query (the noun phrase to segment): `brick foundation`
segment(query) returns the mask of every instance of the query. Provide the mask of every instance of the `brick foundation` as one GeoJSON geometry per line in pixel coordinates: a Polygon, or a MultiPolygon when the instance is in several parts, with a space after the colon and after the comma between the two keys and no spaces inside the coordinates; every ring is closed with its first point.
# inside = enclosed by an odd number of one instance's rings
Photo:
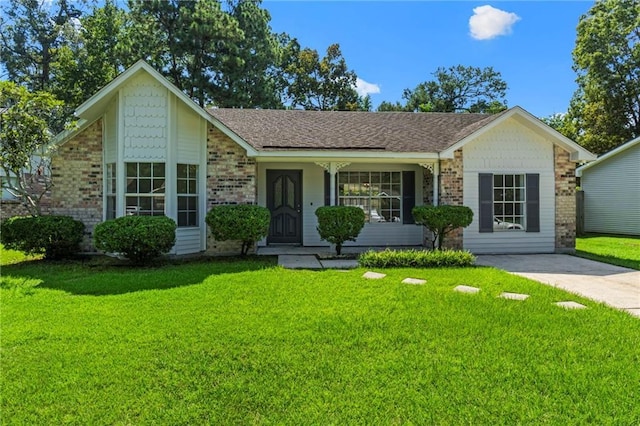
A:
{"type": "Polygon", "coordinates": [[[576,225],[576,192],[575,163],[570,160],[570,154],[558,146],[554,146],[555,178],[555,247],[557,252],[570,252],[575,251],[576,225]]]}
{"type": "Polygon", "coordinates": [[[102,121],[98,120],[72,139],[61,146],[52,161],[52,177],[54,184],[51,202],[51,214],[67,215],[81,221],[85,224],[85,237],[81,249],[86,252],[93,252],[92,235],[94,226],[102,220],[102,210],[103,200],[102,195],[103,185],[102,156],[102,121]]]}
{"type": "MultiPolygon", "coordinates": [[[[257,197],[256,177],[257,169],[255,160],[248,158],[244,149],[215,127],[209,125],[207,136],[207,210],[216,205],[231,204],[255,204],[257,197]]],[[[215,241],[207,228],[207,254],[240,254],[241,243],[237,241],[215,241]]]]}

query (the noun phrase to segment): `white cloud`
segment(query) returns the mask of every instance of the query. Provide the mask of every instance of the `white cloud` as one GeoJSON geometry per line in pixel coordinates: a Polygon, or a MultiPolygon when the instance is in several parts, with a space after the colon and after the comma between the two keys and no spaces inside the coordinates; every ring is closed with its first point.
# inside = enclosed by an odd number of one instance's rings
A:
{"type": "Polygon", "coordinates": [[[357,76],[356,82],[356,86],[355,88],[358,95],[364,97],[370,94],[377,94],[381,92],[380,87],[376,84],[370,83],[358,77],[357,76]]]}
{"type": "Polygon", "coordinates": [[[518,15],[495,8],[489,5],[483,5],[473,9],[474,15],[469,18],[469,26],[471,35],[474,39],[481,40],[488,40],[503,35],[510,34],[515,23],[521,19],[518,15]]]}

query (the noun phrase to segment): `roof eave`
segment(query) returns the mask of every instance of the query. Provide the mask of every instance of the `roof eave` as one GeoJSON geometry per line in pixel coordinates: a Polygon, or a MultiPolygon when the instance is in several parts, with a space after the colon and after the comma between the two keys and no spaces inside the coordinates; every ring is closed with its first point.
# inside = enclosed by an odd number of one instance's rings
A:
{"type": "Polygon", "coordinates": [[[601,163],[609,158],[613,157],[630,148],[636,145],[640,144],[640,137],[638,137],[629,141],[606,153],[589,163],[579,167],[576,170],[576,176],[581,178],[583,171],[588,169],[601,163]]]}

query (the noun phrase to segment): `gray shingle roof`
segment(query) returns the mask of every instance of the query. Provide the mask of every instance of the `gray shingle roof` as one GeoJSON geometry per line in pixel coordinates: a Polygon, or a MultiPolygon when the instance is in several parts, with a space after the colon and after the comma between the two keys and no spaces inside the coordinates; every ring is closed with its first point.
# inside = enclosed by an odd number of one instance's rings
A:
{"type": "Polygon", "coordinates": [[[438,113],[317,111],[295,110],[222,109],[208,109],[210,114],[252,146],[258,150],[376,150],[392,152],[440,152],[491,122],[501,115],[438,113]]]}

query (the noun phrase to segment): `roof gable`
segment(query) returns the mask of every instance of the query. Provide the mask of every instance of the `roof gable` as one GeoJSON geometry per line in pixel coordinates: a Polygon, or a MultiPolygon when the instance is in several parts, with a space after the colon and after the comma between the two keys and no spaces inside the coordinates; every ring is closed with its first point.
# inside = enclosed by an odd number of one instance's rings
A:
{"type": "Polygon", "coordinates": [[[79,119],[78,123],[75,129],[71,131],[65,131],[56,136],[57,142],[64,142],[77,134],[103,115],[109,104],[122,88],[130,81],[138,76],[142,73],[146,73],[197,114],[218,128],[247,151],[248,155],[256,155],[255,150],[243,140],[236,135],[218,121],[197,104],[190,98],[147,63],[143,60],[139,60],[92,96],[75,110],[75,114],[79,119]]]}
{"type": "Polygon", "coordinates": [[[477,126],[446,149],[441,152],[441,156],[445,158],[453,158],[454,152],[479,136],[502,124],[506,121],[513,118],[530,129],[549,138],[554,144],[559,146],[570,153],[572,161],[591,161],[596,159],[595,155],[549,126],[519,106],[515,106],[497,115],[495,119],[477,126]]]}
{"type": "Polygon", "coordinates": [[[597,167],[608,159],[620,155],[633,147],[640,145],[640,136],[627,142],[600,156],[594,161],[580,167],[576,169],[576,176],[581,177],[583,172],[588,169],[592,167],[597,167]]]}

